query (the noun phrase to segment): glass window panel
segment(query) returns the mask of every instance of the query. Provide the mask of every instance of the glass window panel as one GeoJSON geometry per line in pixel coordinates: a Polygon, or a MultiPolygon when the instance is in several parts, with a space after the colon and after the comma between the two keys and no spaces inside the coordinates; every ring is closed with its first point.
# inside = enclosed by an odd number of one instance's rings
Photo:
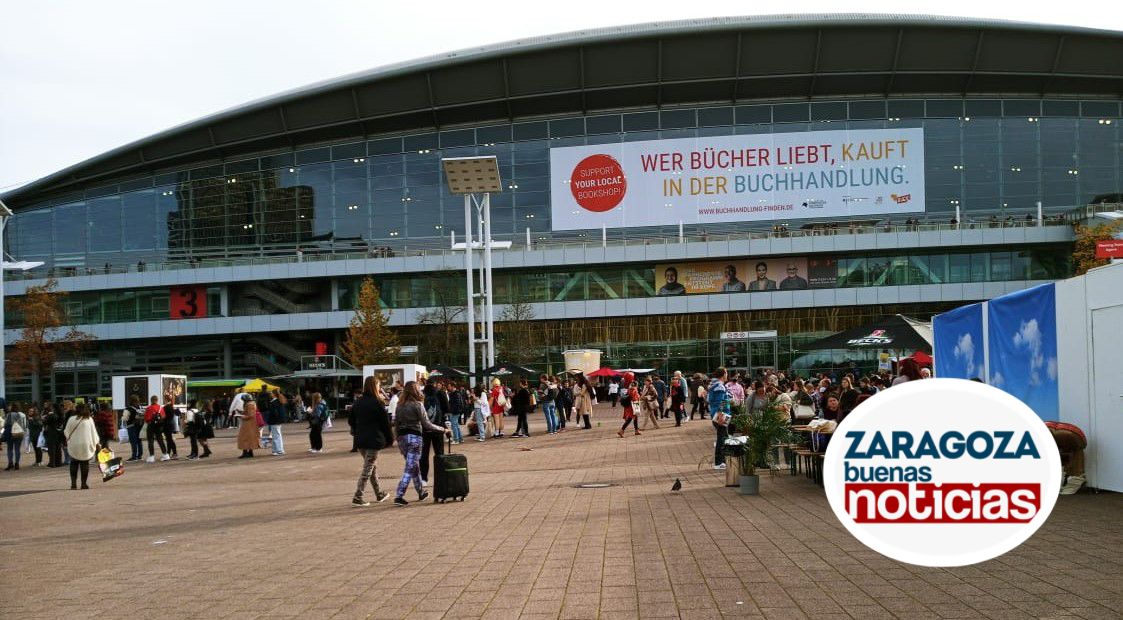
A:
{"type": "Polygon", "coordinates": [[[963,100],[927,100],[925,106],[926,109],[925,114],[927,118],[941,118],[952,117],[957,118],[963,116],[963,100]]]}
{"type": "Polygon", "coordinates": [[[890,100],[888,103],[888,116],[895,118],[925,118],[925,102],[922,100],[890,100]]]}
{"type": "Polygon", "coordinates": [[[108,251],[119,251],[122,246],[121,236],[122,232],[122,204],[120,198],[116,197],[95,199],[88,202],[88,208],[89,248],[91,252],[108,251]]]}
{"type": "Polygon", "coordinates": [[[810,116],[809,105],[805,103],[794,103],[790,104],[777,104],[773,106],[773,121],[777,123],[784,122],[807,122],[810,116]]]}
{"type": "Polygon", "coordinates": [[[556,138],[582,136],[585,134],[585,123],[583,118],[574,118],[570,119],[565,119],[550,121],[549,126],[550,136],[556,138]]]}
{"type": "Polygon", "coordinates": [[[519,123],[514,125],[514,138],[516,141],[537,140],[545,139],[549,137],[548,124],[544,122],[519,123]]]}
{"type": "Polygon", "coordinates": [[[510,142],[512,138],[512,129],[511,125],[498,125],[500,126],[482,127],[476,130],[478,143],[482,144],[493,143],[503,143],[510,142]]]}
{"type": "Polygon", "coordinates": [[[460,147],[472,145],[476,145],[476,138],[474,129],[463,129],[465,130],[444,131],[440,133],[440,144],[441,148],[460,147]]]}
{"type": "Polygon", "coordinates": [[[1116,118],[1120,117],[1120,106],[1118,102],[1112,101],[1083,101],[1081,104],[1081,115],[1087,117],[1093,117],[1116,118]]]}
{"type": "Polygon", "coordinates": [[[1006,116],[1017,116],[1036,117],[1041,115],[1041,102],[1038,100],[1005,100],[1003,103],[1003,111],[1006,116]]]}
{"type": "Polygon", "coordinates": [[[623,129],[625,132],[638,131],[645,131],[658,129],[659,125],[659,114],[656,112],[645,112],[643,113],[632,113],[623,115],[623,129]]]}
{"type": "Polygon", "coordinates": [[[811,104],[811,113],[810,120],[814,121],[831,120],[846,120],[848,115],[848,107],[846,102],[818,102],[811,104]]]}
{"type": "Polygon", "coordinates": [[[586,121],[587,133],[592,134],[617,133],[621,132],[622,122],[622,117],[618,114],[598,116],[587,117],[586,121]]]}
{"type": "Polygon", "coordinates": [[[1079,116],[1080,106],[1080,102],[1074,101],[1046,100],[1044,103],[1044,115],[1049,116],[1069,116],[1074,117],[1079,116]]]}
{"type": "Polygon", "coordinates": [[[732,125],[734,124],[734,108],[730,107],[720,107],[716,108],[706,108],[698,110],[698,121],[700,126],[709,127],[732,125]]]}
{"type": "Polygon", "coordinates": [[[965,116],[972,117],[998,117],[1002,115],[1002,102],[999,100],[976,100],[972,99],[965,102],[965,116]]]}
{"type": "Polygon", "coordinates": [[[684,110],[668,110],[660,112],[660,126],[664,129],[675,129],[697,127],[696,111],[692,109],[684,110]]]}
{"type": "Polygon", "coordinates": [[[882,119],[886,118],[886,102],[882,100],[874,101],[853,101],[849,103],[849,119],[882,119]]]}
{"type": "Polygon", "coordinates": [[[418,151],[438,149],[439,145],[439,137],[437,133],[429,133],[405,137],[403,141],[404,152],[409,153],[417,153],[418,151]]]}
{"type": "Polygon", "coordinates": [[[752,105],[748,106],[738,106],[735,110],[736,123],[739,125],[750,124],[763,124],[772,122],[772,106],[768,105],[752,105]]]}

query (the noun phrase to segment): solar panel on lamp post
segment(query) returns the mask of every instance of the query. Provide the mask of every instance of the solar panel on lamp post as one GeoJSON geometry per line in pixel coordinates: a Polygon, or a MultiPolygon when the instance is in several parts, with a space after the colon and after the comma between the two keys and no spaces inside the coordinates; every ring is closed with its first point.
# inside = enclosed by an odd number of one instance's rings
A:
{"type": "Polygon", "coordinates": [[[485,351],[484,368],[495,365],[494,322],[492,287],[491,250],[495,245],[491,237],[490,218],[490,192],[502,192],[501,179],[496,156],[472,157],[441,158],[443,169],[450,192],[464,197],[465,220],[465,257],[467,305],[469,373],[474,384],[476,371],[475,344],[486,345],[485,351]],[[477,339],[475,335],[475,299],[473,274],[472,206],[477,213],[479,228],[479,243],[483,251],[479,296],[481,300],[482,338],[477,339]],[[483,194],[479,200],[476,194],[483,194]]]}

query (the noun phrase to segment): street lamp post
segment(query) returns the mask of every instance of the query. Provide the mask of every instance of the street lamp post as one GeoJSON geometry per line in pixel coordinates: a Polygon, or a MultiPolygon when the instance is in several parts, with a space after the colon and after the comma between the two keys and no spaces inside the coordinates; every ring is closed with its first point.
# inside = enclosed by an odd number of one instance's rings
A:
{"type": "MultiPolygon", "coordinates": [[[[490,193],[503,191],[496,156],[442,158],[442,165],[450,192],[464,197],[465,225],[464,238],[467,309],[469,373],[474,384],[476,369],[476,344],[483,345],[484,367],[495,365],[494,321],[491,250],[510,248],[511,242],[495,242],[491,237],[490,214],[490,193]],[[473,250],[482,250],[478,287],[475,281],[473,250]],[[476,314],[475,305],[477,298],[480,304],[479,319],[480,338],[476,337],[476,314]],[[476,215],[477,240],[472,237],[473,211],[476,215]]],[[[452,249],[460,249],[461,244],[454,243],[452,249]]]]}

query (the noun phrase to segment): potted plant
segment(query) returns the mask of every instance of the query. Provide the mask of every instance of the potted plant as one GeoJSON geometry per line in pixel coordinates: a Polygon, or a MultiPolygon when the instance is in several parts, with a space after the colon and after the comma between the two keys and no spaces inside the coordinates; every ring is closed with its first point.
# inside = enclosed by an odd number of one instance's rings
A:
{"type": "Polygon", "coordinates": [[[775,460],[773,446],[790,441],[791,432],[788,425],[789,418],[786,413],[774,406],[763,410],[745,413],[732,420],[744,436],[744,449],[741,459],[740,493],[744,495],[757,495],[759,491],[759,477],[756,473],[757,466],[770,466],[775,460]]]}

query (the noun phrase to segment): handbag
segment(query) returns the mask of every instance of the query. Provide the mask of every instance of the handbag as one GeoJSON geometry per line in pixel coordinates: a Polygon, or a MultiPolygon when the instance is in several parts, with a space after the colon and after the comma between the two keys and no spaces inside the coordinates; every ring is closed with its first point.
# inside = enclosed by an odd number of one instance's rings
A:
{"type": "Polygon", "coordinates": [[[266,426],[264,417],[260,411],[255,411],[255,419],[258,427],[264,427],[266,426]]]}
{"type": "Polygon", "coordinates": [[[21,424],[17,421],[12,423],[10,434],[13,436],[21,436],[25,434],[25,430],[21,424]]]}

